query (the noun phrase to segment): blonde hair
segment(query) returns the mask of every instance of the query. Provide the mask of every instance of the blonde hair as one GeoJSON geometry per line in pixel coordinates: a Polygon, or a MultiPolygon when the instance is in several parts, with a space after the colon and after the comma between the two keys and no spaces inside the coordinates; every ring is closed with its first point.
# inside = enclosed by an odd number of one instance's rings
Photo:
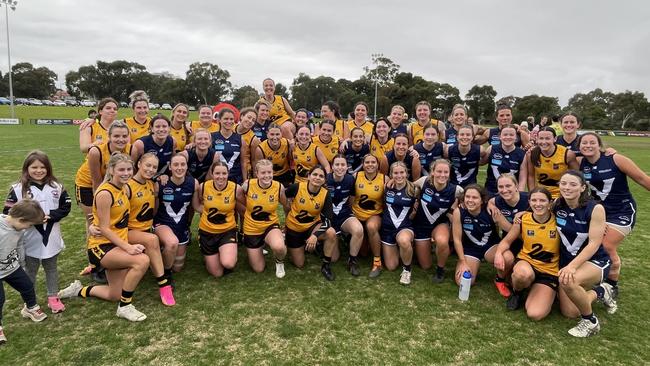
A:
{"type": "MultiPolygon", "coordinates": [[[[417,188],[412,182],[408,180],[408,176],[406,182],[406,192],[409,197],[416,197],[418,192],[417,193],[417,188]]],[[[396,167],[402,167],[408,175],[408,169],[405,163],[401,161],[396,161],[390,165],[389,172],[390,177],[393,178],[393,172],[396,167]]]]}
{"type": "MultiPolygon", "coordinates": [[[[436,167],[441,164],[446,165],[449,169],[451,174],[451,164],[448,160],[443,158],[439,158],[434,161],[430,164],[429,175],[427,178],[427,182],[432,185],[434,184],[431,174],[435,171],[436,167]]],[[[449,183],[449,178],[448,181],[449,183]]]]}
{"type": "Polygon", "coordinates": [[[257,173],[261,167],[268,166],[273,167],[273,163],[270,160],[266,159],[262,159],[258,161],[257,162],[255,165],[255,173],[257,173]]]}
{"type": "Polygon", "coordinates": [[[111,171],[117,164],[124,162],[129,162],[133,168],[133,162],[130,156],[122,153],[114,153],[111,157],[108,162],[105,176],[103,182],[105,183],[109,181],[113,178],[111,171]]]}
{"type": "Polygon", "coordinates": [[[149,97],[145,91],[141,90],[136,90],[129,95],[130,103],[131,108],[134,108],[136,103],[142,101],[146,102],[148,107],[149,101],[149,97]]]}

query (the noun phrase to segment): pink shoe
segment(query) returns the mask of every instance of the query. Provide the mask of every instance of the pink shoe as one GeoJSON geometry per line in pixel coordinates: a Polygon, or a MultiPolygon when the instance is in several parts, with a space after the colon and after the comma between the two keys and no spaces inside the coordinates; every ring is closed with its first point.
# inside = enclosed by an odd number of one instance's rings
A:
{"type": "Polygon", "coordinates": [[[54,314],[62,312],[65,310],[65,306],[60,300],[58,296],[54,295],[55,296],[49,296],[48,299],[48,306],[54,314]]]}
{"type": "Polygon", "coordinates": [[[171,285],[169,285],[159,288],[160,297],[162,301],[163,304],[167,306],[174,306],[176,303],[173,294],[171,285]]]}

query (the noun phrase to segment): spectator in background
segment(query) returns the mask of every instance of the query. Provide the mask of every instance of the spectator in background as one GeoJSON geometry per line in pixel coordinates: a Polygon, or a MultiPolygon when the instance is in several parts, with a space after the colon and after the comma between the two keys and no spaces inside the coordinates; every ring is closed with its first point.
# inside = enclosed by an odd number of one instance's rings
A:
{"type": "Polygon", "coordinates": [[[96,110],[92,109],[88,111],[88,115],[87,115],[89,119],[91,119],[95,120],[98,114],[96,110]]]}
{"type": "Polygon", "coordinates": [[[561,136],[563,133],[562,126],[561,128],[560,121],[560,116],[556,115],[553,115],[551,120],[552,120],[550,127],[554,129],[556,133],[556,136],[561,136]]]}

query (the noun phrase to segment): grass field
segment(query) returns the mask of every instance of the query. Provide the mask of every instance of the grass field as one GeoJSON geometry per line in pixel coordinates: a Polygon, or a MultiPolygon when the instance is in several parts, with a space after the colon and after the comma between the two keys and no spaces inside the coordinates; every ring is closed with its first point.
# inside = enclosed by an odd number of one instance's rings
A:
{"type": "MultiPolygon", "coordinates": [[[[134,324],[115,317],[116,304],[94,299],[72,299],[65,301],[67,310],[37,324],[20,317],[21,300],[15,291],[6,286],[7,300],[4,309],[4,326],[9,342],[0,348],[0,365],[47,364],[283,364],[300,365],[323,364],[617,364],[644,364],[650,362],[650,347],[647,316],[650,312],[649,257],[650,219],[646,213],[650,205],[650,194],[631,183],[638,205],[639,216],[635,232],[622,245],[623,271],[618,313],[608,316],[600,303],[593,306],[603,326],[600,334],[588,339],[574,339],[567,332],[577,321],[563,318],[556,308],[547,319],[537,323],[528,320],[523,311],[509,312],[492,284],[494,269],[484,264],[467,303],[457,301],[457,288],[450,278],[438,286],[431,282],[430,274],[414,267],[412,286],[399,286],[399,272],[385,272],[376,280],[367,279],[370,261],[363,261],[361,278],[353,278],[345,270],[343,263],[334,264],[337,280],[329,284],[319,273],[319,259],[310,256],[303,271],[287,265],[287,277],[277,280],[272,270],[256,275],[249,269],[245,255],[241,252],[236,272],[221,279],[212,279],[204,269],[195,239],[189,250],[186,269],[177,276],[176,307],[166,308],[160,302],[153,277],[147,275],[135,294],[135,305],[149,316],[145,322],[134,324]]],[[[48,153],[53,162],[55,172],[72,193],[74,175],[82,160],[78,147],[78,132],[75,126],[22,126],[0,126],[0,194],[5,194],[10,184],[18,178],[23,158],[31,149],[38,148],[48,153]]],[[[71,215],[62,222],[67,247],[59,258],[60,287],[80,277],[76,274],[86,263],[82,212],[74,205],[71,215]]],[[[650,139],[617,137],[606,139],[607,143],[636,161],[645,172],[650,172],[650,139]]],[[[82,118],[88,108],[19,108],[20,118],[82,118]],[[67,111],[59,115],[49,109],[67,111]]],[[[41,306],[46,304],[43,272],[37,280],[37,292],[41,306]]],[[[455,264],[453,256],[447,265],[448,279],[455,264]]],[[[8,117],[8,108],[0,108],[0,117],[8,117]]]]}

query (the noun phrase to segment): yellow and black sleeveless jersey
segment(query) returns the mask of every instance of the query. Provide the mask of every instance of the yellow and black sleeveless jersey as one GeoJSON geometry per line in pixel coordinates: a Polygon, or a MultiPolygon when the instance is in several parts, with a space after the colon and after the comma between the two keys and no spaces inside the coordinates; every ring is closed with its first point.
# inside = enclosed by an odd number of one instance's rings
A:
{"type": "Polygon", "coordinates": [[[269,144],[269,140],[263,141],[259,146],[265,159],[270,160],[273,164],[273,172],[274,176],[279,176],[289,171],[289,147],[288,142],[286,138],[280,138],[280,146],[276,149],[271,148],[269,144]]]}
{"type": "Polygon", "coordinates": [[[235,132],[237,132],[241,137],[243,142],[249,147],[251,146],[253,140],[256,136],[253,130],[251,129],[246,132],[247,133],[241,134],[235,128],[235,132]]]}
{"type": "Polygon", "coordinates": [[[148,179],[142,183],[133,178],[131,178],[128,183],[130,190],[130,197],[129,201],[130,205],[130,209],[128,226],[129,230],[146,231],[152,227],[153,223],[155,204],[155,194],[153,181],[148,179]]]}
{"type": "Polygon", "coordinates": [[[338,120],[336,120],[335,124],[334,135],[340,137],[338,138],[342,138],[344,135],[344,127],[346,122],[340,119],[338,120]]]}
{"type": "Polygon", "coordinates": [[[566,147],[556,144],[554,153],[549,158],[540,153],[539,164],[534,166],[534,175],[536,184],[548,189],[554,199],[560,197],[559,182],[562,175],[568,170],[568,166],[566,157],[568,149],[566,147]]]}
{"type": "MultiPolygon", "coordinates": [[[[75,185],[79,187],[83,187],[92,188],[92,179],[89,166],[88,159],[88,155],[86,155],[86,158],[78,170],[75,177],[75,185]]],[[[111,151],[109,147],[109,143],[107,142],[97,146],[91,146],[88,152],[92,149],[97,149],[100,153],[100,172],[103,178],[106,172],[108,162],[111,156],[115,151],[111,151]]],[[[131,146],[127,145],[124,150],[119,152],[130,155],[131,150],[131,146]]]]}
{"type": "MultiPolygon", "coordinates": [[[[367,136],[371,136],[373,132],[374,126],[373,122],[365,121],[361,126],[357,126],[363,130],[365,135],[367,136]]],[[[351,120],[347,122],[348,124],[348,128],[351,134],[353,128],[357,127],[354,120],[351,120]]]]}
{"type": "Polygon", "coordinates": [[[321,141],[319,136],[312,137],[312,141],[324,154],[327,160],[331,163],[334,158],[338,152],[340,143],[339,142],[339,136],[332,136],[332,140],[328,143],[324,143],[321,141]]]}
{"type": "Polygon", "coordinates": [[[370,180],[367,179],[365,172],[361,171],[357,173],[355,180],[355,198],[352,207],[353,214],[361,221],[365,221],[372,216],[381,214],[383,211],[383,199],[385,179],[383,174],[378,173],[374,179],[370,180]]]}
{"type": "MultiPolygon", "coordinates": [[[[112,197],[112,203],[110,209],[110,229],[118,235],[123,241],[128,241],[128,231],[129,213],[130,205],[126,186],[119,188],[109,182],[105,182],[100,185],[96,191],[95,196],[103,191],[108,191],[112,197]]],[[[87,243],[87,249],[95,248],[102,244],[107,244],[112,242],[102,235],[96,236],[89,235],[87,243]]],[[[93,219],[92,224],[99,227],[99,221],[95,202],[92,207],[93,219]]]]}
{"type": "Polygon", "coordinates": [[[559,266],[560,244],[560,237],[557,230],[555,217],[552,213],[547,223],[538,223],[533,217],[532,212],[526,212],[521,218],[521,237],[524,245],[518,255],[518,258],[524,260],[532,265],[534,269],[540,272],[555,276],[558,276],[559,266]]]}
{"type": "Polygon", "coordinates": [[[203,211],[200,218],[199,229],[205,232],[216,234],[223,233],[236,228],[235,214],[236,196],[236,183],[229,180],[223,190],[218,190],[215,185],[214,181],[210,180],[202,183],[202,187],[203,211]]]}
{"type": "Polygon", "coordinates": [[[393,150],[394,140],[393,138],[389,138],[384,144],[381,144],[377,138],[373,136],[370,142],[370,153],[379,159],[384,156],[389,152],[393,150]]]}
{"type": "Polygon", "coordinates": [[[254,178],[248,181],[248,188],[246,194],[246,210],[244,216],[244,221],[243,230],[245,234],[252,235],[262,235],[270,225],[278,224],[278,218],[276,212],[279,203],[280,195],[280,183],[276,181],[272,181],[271,185],[267,188],[260,187],[258,179],[254,178]]]}
{"type": "Polygon", "coordinates": [[[99,120],[96,120],[91,126],[91,142],[96,145],[107,142],[108,140],[108,130],[104,128],[101,124],[99,120]]]}
{"type": "Polygon", "coordinates": [[[170,130],[170,135],[174,140],[176,143],[176,151],[182,151],[184,150],[189,138],[184,128],[182,127],[178,129],[171,127],[170,130]]]}
{"type": "Polygon", "coordinates": [[[286,227],[296,232],[304,232],[317,222],[321,221],[320,216],[329,193],[327,189],[320,187],[318,193],[313,194],[308,191],[308,182],[298,183],[297,191],[291,205],[291,209],[286,218],[286,227]]]}
{"type": "Polygon", "coordinates": [[[211,133],[217,132],[220,130],[220,126],[218,123],[212,122],[209,127],[210,128],[206,128],[201,125],[201,121],[197,120],[195,120],[191,122],[192,133],[194,134],[198,129],[205,129],[209,131],[211,133]]]}
{"type": "Polygon", "coordinates": [[[316,152],[318,148],[314,142],[310,142],[307,148],[303,150],[298,144],[295,145],[293,151],[293,159],[295,163],[296,169],[295,167],[296,173],[295,182],[298,183],[307,181],[307,177],[310,170],[319,163],[317,157],[316,152]]]}
{"type": "Polygon", "coordinates": [[[144,136],[149,135],[150,131],[150,123],[151,119],[148,115],[146,121],[143,125],[139,123],[132,117],[128,117],[124,119],[124,123],[125,122],[129,128],[129,132],[131,141],[132,144],[138,139],[144,136]]]}
{"type": "MultiPolygon", "coordinates": [[[[284,104],[283,97],[279,95],[275,95],[269,111],[269,118],[271,122],[281,125],[291,119],[286,109],[284,104]]],[[[260,101],[264,101],[268,102],[263,95],[260,99],[260,101]]]]}
{"type": "MultiPolygon", "coordinates": [[[[411,136],[410,136],[413,142],[413,145],[423,141],[424,137],[424,131],[425,127],[420,125],[417,121],[410,125],[410,132],[411,136]]],[[[431,119],[431,124],[438,132],[438,129],[439,121],[435,119],[431,119]]]]}

